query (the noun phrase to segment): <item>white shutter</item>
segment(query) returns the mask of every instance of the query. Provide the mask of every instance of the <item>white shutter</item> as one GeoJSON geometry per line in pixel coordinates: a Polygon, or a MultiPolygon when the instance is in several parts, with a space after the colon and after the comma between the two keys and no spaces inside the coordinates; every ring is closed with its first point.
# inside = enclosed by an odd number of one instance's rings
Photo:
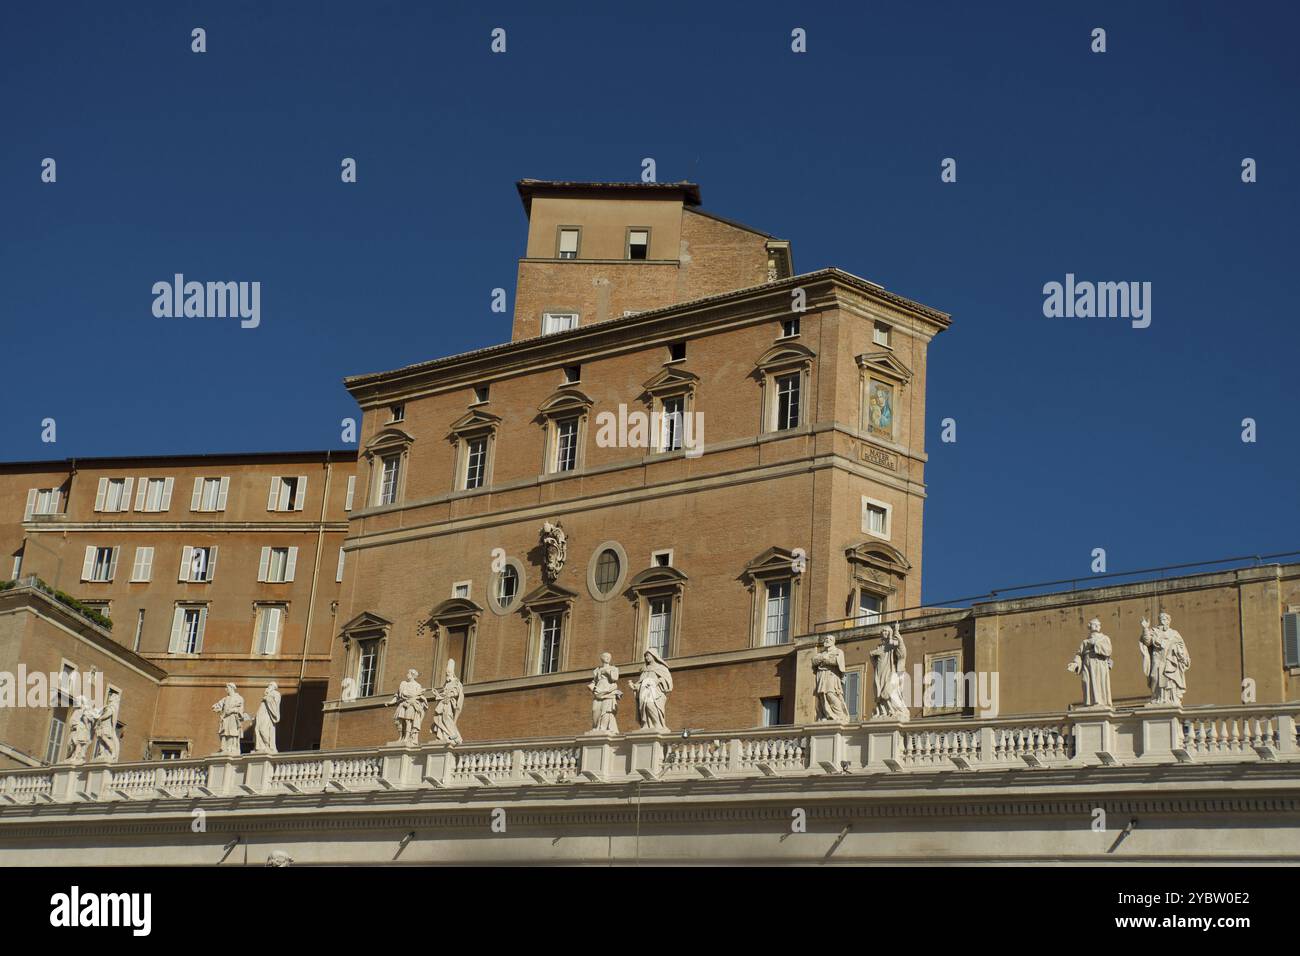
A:
{"type": "Polygon", "coordinates": [[[169,511],[174,487],[174,477],[165,477],[164,482],[160,510],[165,512],[169,511]]]}
{"type": "Polygon", "coordinates": [[[154,554],[154,547],[137,547],[132,579],[139,582],[149,582],[151,578],[152,565],[154,554]]]}
{"type": "Polygon", "coordinates": [[[124,485],[119,510],[123,512],[131,510],[131,500],[135,479],[129,477],[124,479],[124,485]]]}
{"type": "Polygon", "coordinates": [[[297,477],[297,487],[293,502],[291,506],[292,510],[298,511],[303,509],[305,503],[307,482],[307,476],[303,475],[297,477]]]}
{"type": "Polygon", "coordinates": [[[190,582],[190,568],[193,556],[193,546],[186,546],[182,548],[180,567],[178,579],[181,582],[190,582]]]}
{"type": "Polygon", "coordinates": [[[86,546],[81,579],[83,581],[90,581],[93,571],[96,549],[93,545],[86,546]]]}
{"type": "Polygon", "coordinates": [[[209,550],[208,555],[208,559],[206,571],[206,580],[210,582],[214,580],[218,551],[218,546],[212,546],[209,550]]]}
{"type": "Polygon", "coordinates": [[[142,581],[142,561],[145,548],[137,546],[134,557],[130,581],[135,582],[142,581]]]}
{"type": "Polygon", "coordinates": [[[289,547],[284,580],[286,582],[293,582],[295,574],[295,570],[298,551],[298,547],[289,547]]]}
{"type": "Polygon", "coordinates": [[[115,575],[121,550],[121,547],[113,547],[111,550],[111,557],[108,576],[107,580],[111,582],[115,579],[115,575]]]}
{"type": "Polygon", "coordinates": [[[54,491],[53,500],[53,505],[54,513],[59,514],[63,513],[63,492],[61,488],[54,491]]]}
{"type": "Polygon", "coordinates": [[[24,521],[30,520],[33,515],[38,491],[37,489],[33,488],[28,491],[24,515],[24,521]]]}
{"type": "Polygon", "coordinates": [[[148,486],[148,479],[142,476],[137,483],[137,488],[135,506],[136,511],[145,511],[148,486]]]}
{"type": "Polygon", "coordinates": [[[351,511],[353,507],[356,479],[356,475],[348,476],[347,482],[345,504],[345,511],[351,511]]]}
{"type": "Polygon", "coordinates": [[[184,619],[184,608],[179,606],[175,609],[169,647],[169,653],[180,653],[182,631],[184,619]]]}
{"type": "Polygon", "coordinates": [[[93,511],[99,512],[103,510],[108,484],[108,478],[99,478],[98,483],[96,497],[93,511]]]}
{"type": "Polygon", "coordinates": [[[270,488],[268,496],[267,511],[273,511],[277,510],[277,506],[280,478],[277,476],[273,476],[270,481],[270,488]]]}
{"type": "Polygon", "coordinates": [[[271,548],[269,547],[262,547],[261,552],[259,565],[258,578],[258,582],[267,582],[271,548]]]}
{"type": "Polygon", "coordinates": [[[219,483],[219,487],[215,511],[224,512],[226,506],[230,481],[229,477],[222,477],[219,483]]]}
{"type": "Polygon", "coordinates": [[[195,653],[201,653],[202,651],[208,613],[207,605],[200,610],[198,628],[198,638],[196,642],[195,653]]]}
{"type": "Polygon", "coordinates": [[[196,512],[200,510],[201,504],[201,498],[203,489],[204,481],[203,477],[196,477],[194,480],[191,502],[191,511],[196,512]]]}
{"type": "Polygon", "coordinates": [[[336,576],[336,582],[342,582],[344,574],[346,552],[340,547],[336,576]]]}
{"type": "Polygon", "coordinates": [[[267,654],[274,654],[278,652],[279,639],[282,625],[283,609],[279,607],[271,608],[271,617],[268,636],[267,649],[267,654]]]}

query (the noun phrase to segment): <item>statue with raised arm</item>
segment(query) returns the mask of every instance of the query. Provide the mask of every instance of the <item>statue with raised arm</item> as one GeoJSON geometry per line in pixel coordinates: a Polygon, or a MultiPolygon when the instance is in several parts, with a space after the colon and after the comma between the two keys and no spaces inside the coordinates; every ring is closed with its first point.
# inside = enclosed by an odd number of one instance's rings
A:
{"type": "Polygon", "coordinates": [[[643,729],[654,730],[667,730],[666,719],[667,694],[673,690],[673,682],[671,674],[662,658],[653,650],[646,650],[644,657],[644,665],[637,681],[630,681],[629,685],[636,695],[638,721],[643,729]]]}
{"type": "Polygon", "coordinates": [[[811,664],[815,679],[814,688],[817,721],[843,723],[850,719],[844,693],[845,660],[843,650],[836,646],[833,635],[828,634],[823,638],[821,648],[812,655],[811,664]]]}
{"type": "Polygon", "coordinates": [[[1101,622],[1094,617],[1088,624],[1089,632],[1075,656],[1067,666],[1067,670],[1080,676],[1083,685],[1084,707],[1109,708],[1113,707],[1110,683],[1110,671],[1113,664],[1111,639],[1101,631],[1101,622]]]}
{"type": "Polygon", "coordinates": [[[398,739],[393,743],[408,747],[418,747],[420,726],[427,711],[428,703],[424,696],[424,689],[418,681],[418,670],[409,669],[405,680],[400,683],[396,694],[387,702],[387,706],[397,705],[393,720],[398,729],[398,739]]]}
{"type": "Polygon", "coordinates": [[[117,731],[117,722],[120,715],[121,695],[117,689],[109,689],[104,706],[95,711],[92,719],[93,747],[92,761],[108,763],[117,763],[120,751],[120,743],[117,731]]]}
{"type": "Polygon", "coordinates": [[[244,711],[244,699],[238,693],[235,683],[226,683],[226,696],[212,705],[211,709],[219,715],[218,733],[220,741],[220,754],[227,756],[240,756],[240,740],[244,723],[251,719],[244,711]]]}
{"type": "Polygon", "coordinates": [[[67,722],[68,736],[65,747],[64,762],[73,765],[80,765],[86,762],[92,739],[92,725],[94,710],[86,696],[77,696],[71,708],[67,722]]]}
{"type": "Polygon", "coordinates": [[[592,713],[593,731],[617,734],[616,709],[623,693],[617,686],[619,671],[612,663],[612,656],[606,651],[600,655],[600,665],[593,670],[593,680],[587,685],[593,694],[592,713]]]}
{"type": "Polygon", "coordinates": [[[1153,628],[1145,617],[1141,622],[1142,632],[1139,642],[1143,669],[1151,694],[1148,705],[1180,706],[1186,689],[1186,673],[1190,666],[1190,657],[1182,635],[1171,627],[1171,616],[1162,609],[1158,618],[1159,624],[1153,628]]]}
{"type": "Polygon", "coordinates": [[[280,718],[281,695],[276,682],[272,681],[268,683],[257,712],[254,725],[255,737],[254,753],[274,754],[278,752],[276,734],[276,728],[280,718]]]}
{"type": "Polygon", "coordinates": [[[462,682],[456,677],[456,665],[454,660],[448,660],[446,670],[446,678],[441,688],[433,691],[434,713],[431,729],[436,739],[440,741],[458,744],[464,742],[456,724],[464,705],[464,691],[462,682]]]}
{"type": "Polygon", "coordinates": [[[909,720],[910,714],[904,695],[904,682],[907,650],[900,629],[887,625],[883,628],[880,644],[870,652],[874,667],[875,707],[872,719],[909,720]]]}
{"type": "Polygon", "coordinates": [[[561,524],[547,521],[543,526],[540,533],[540,543],[544,551],[543,576],[547,583],[553,583],[558,578],[567,557],[567,539],[561,524]]]}

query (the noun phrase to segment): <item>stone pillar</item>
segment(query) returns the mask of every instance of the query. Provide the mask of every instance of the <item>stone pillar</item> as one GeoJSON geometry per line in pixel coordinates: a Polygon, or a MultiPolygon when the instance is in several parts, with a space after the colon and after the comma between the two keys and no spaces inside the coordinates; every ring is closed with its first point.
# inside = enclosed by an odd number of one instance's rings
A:
{"type": "Polygon", "coordinates": [[[227,795],[234,792],[238,783],[236,762],[231,759],[214,758],[208,768],[208,782],[207,789],[217,796],[227,795]]]}
{"type": "Polygon", "coordinates": [[[579,774],[588,780],[599,782],[609,779],[613,766],[613,736],[605,734],[594,734],[590,732],[579,740],[580,755],[579,774]]]}
{"type": "Polygon", "coordinates": [[[1076,711],[1070,716],[1074,736],[1075,758],[1090,766],[1105,763],[1098,754],[1114,755],[1114,733],[1111,721],[1114,715],[1110,712],[1084,711],[1076,711]]]}
{"type": "Polygon", "coordinates": [[[401,788],[406,786],[414,763],[412,755],[407,751],[400,752],[387,752],[382,755],[381,774],[381,780],[385,786],[393,788],[401,788]]]}
{"type": "Polygon", "coordinates": [[[1158,707],[1144,707],[1135,714],[1141,720],[1140,749],[1139,756],[1145,760],[1160,761],[1173,759],[1173,751],[1182,748],[1182,717],[1180,708],[1158,707]]]}
{"type": "MultiPolygon", "coordinates": [[[[272,779],[272,764],[270,760],[265,758],[249,759],[245,766],[245,777],[244,784],[256,793],[265,793],[270,791],[272,779]]],[[[328,782],[328,774],[326,773],[325,777],[328,782]]]]}
{"type": "Polygon", "coordinates": [[[65,802],[73,799],[81,788],[80,783],[80,768],[71,766],[54,767],[52,775],[53,784],[51,794],[52,798],[57,802],[65,802]]]}
{"type": "Polygon", "coordinates": [[[672,735],[651,730],[641,730],[628,735],[631,749],[630,758],[630,772],[643,778],[653,778],[659,776],[663,766],[663,741],[672,735]]]}
{"type": "Polygon", "coordinates": [[[869,721],[862,725],[866,738],[865,769],[879,771],[889,769],[886,761],[896,762],[902,750],[901,725],[898,721],[869,721]]]}
{"type": "Polygon", "coordinates": [[[425,754],[421,781],[439,787],[445,787],[450,785],[455,764],[454,754],[450,745],[442,744],[425,754]]]}
{"type": "Polygon", "coordinates": [[[809,729],[809,768],[819,768],[828,773],[841,773],[841,764],[844,760],[844,750],[843,725],[826,722],[813,724],[809,729]]]}

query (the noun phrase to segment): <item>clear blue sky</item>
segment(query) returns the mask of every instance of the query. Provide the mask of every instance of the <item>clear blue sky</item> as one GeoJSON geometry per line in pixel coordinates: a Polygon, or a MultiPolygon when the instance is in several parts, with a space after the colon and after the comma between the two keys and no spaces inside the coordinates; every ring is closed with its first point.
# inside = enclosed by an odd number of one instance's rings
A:
{"type": "Polygon", "coordinates": [[[522,177],[632,181],[644,156],[656,158],[659,179],[699,181],[707,208],[792,240],[797,271],[836,265],[953,314],[953,327],[931,347],[924,585],[931,602],[1031,580],[1088,575],[1091,549],[1105,547],[1111,571],[1297,547],[1299,444],[1295,416],[1300,348],[1295,302],[1300,146],[1294,4],[1110,3],[922,3],[813,5],[778,3],[533,4],[175,2],[6,4],[0,12],[0,271],[5,413],[0,419],[1,459],[339,447],[339,420],[356,412],[340,378],[506,341],[510,318],[488,311],[492,287],[512,289],[526,223],[512,183],[522,177]],[[262,282],[262,327],[153,317],[150,287],[173,275],[262,282]],[[1042,286],[1070,272],[1082,279],[1152,282],[1152,326],[1138,331],[1121,319],[1045,319],[1042,286]],[[338,181],[343,156],[359,160],[357,185],[338,181]],[[957,418],[957,443],[937,441],[942,417],[957,418]],[[190,53],[192,27],[207,29],[208,53],[190,53]],[[957,158],[958,183],[940,183],[942,158],[957,158]],[[1242,157],[1258,160],[1258,183],[1240,182],[1242,157]],[[57,159],[58,183],[39,182],[42,158],[57,159]],[[40,421],[57,419],[58,444],[41,444],[40,421]],[[489,52],[492,28],[507,29],[507,54],[489,52]],[[1106,28],[1108,52],[1090,53],[1090,30],[1106,28]],[[790,52],[792,28],[807,29],[808,53],[790,52]],[[1258,443],[1241,442],[1242,418],[1258,420],[1258,443]]]}

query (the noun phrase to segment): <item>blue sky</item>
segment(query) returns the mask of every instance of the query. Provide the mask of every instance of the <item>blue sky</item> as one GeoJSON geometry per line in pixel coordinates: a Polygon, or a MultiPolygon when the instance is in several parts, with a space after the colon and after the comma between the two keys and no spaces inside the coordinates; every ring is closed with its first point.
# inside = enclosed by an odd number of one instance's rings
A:
{"type": "Polygon", "coordinates": [[[924,592],[930,602],[1026,582],[1088,575],[1092,549],[1105,547],[1110,571],[1298,548],[1296,370],[1300,339],[1293,307],[1300,191],[1295,7],[1188,3],[651,4],[537,4],[98,2],[4,6],[0,14],[0,270],[6,412],[0,419],[1,459],[339,447],[339,420],[356,412],[340,379],[509,339],[509,317],[489,311],[490,289],[513,286],[526,223],[512,183],[522,177],[632,181],[649,155],[661,179],[700,182],[706,208],[792,240],[798,272],[835,264],[955,316],[930,351],[924,592]],[[153,317],[151,285],[173,275],[262,282],[262,327],[153,317]],[[1152,325],[1139,331],[1122,319],[1045,319],[1042,286],[1071,272],[1083,280],[1152,282],[1152,325]],[[341,157],[358,159],[358,184],[339,183],[341,157]],[[942,418],[957,419],[957,443],[937,441],[942,418]],[[208,53],[190,53],[192,27],[207,29],[208,53]],[[42,158],[57,159],[58,183],[40,183],[42,158]],[[507,29],[507,53],[489,52],[492,28],[507,29]],[[1089,52],[1092,28],[1107,29],[1107,53],[1089,52]],[[1258,183],[1241,183],[1242,158],[1258,160],[1258,183]],[[942,158],[957,159],[957,183],[939,181],[942,158]],[[808,53],[790,52],[792,28],[807,30],[808,53]],[[44,417],[57,419],[57,444],[39,441],[44,417]],[[1240,441],[1245,417],[1257,420],[1258,442],[1240,441]]]}

